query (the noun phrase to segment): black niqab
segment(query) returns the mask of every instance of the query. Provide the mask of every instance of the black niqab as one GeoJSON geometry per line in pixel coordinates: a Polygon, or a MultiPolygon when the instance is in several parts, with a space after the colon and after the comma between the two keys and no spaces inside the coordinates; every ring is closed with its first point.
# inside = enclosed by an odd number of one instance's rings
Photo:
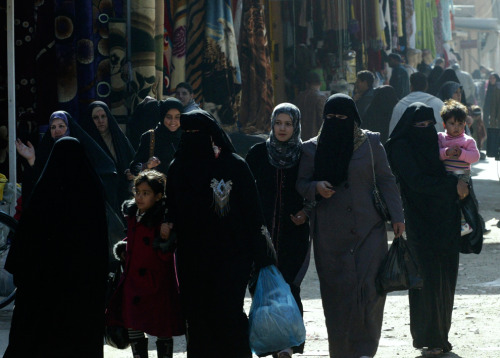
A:
{"type": "Polygon", "coordinates": [[[439,149],[437,132],[434,126],[436,122],[434,116],[433,109],[420,102],[417,102],[410,105],[406,110],[390,136],[385,146],[390,161],[393,144],[400,140],[405,141],[411,145],[413,154],[415,152],[415,159],[419,165],[426,174],[438,176],[446,174],[443,164],[439,157],[439,149]],[[426,127],[415,127],[414,124],[424,121],[430,121],[433,123],[426,127]]]}
{"type": "Polygon", "coordinates": [[[317,140],[317,146],[315,160],[314,179],[319,181],[326,180],[335,187],[347,180],[349,163],[354,149],[354,130],[355,124],[360,126],[361,120],[354,101],[349,96],[342,94],[336,94],[329,97],[325,105],[323,115],[323,125],[317,140]],[[326,118],[326,114],[337,114],[347,116],[347,119],[331,118],[326,118]]]}
{"type": "Polygon", "coordinates": [[[441,66],[435,66],[431,71],[428,77],[428,86],[427,93],[434,95],[439,89],[440,88],[436,88],[436,86],[440,76],[443,74],[444,70],[441,66]]]}

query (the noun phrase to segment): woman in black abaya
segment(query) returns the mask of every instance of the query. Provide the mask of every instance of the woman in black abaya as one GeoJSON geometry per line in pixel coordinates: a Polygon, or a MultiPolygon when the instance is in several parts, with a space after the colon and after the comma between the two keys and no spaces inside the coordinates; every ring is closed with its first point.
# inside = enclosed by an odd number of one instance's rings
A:
{"type": "Polygon", "coordinates": [[[6,262],[6,269],[13,274],[17,290],[8,346],[4,358],[47,357],[103,357],[104,302],[108,257],[107,226],[103,188],[100,179],[90,163],[81,144],[75,138],[66,137],[56,142],[41,176],[33,190],[30,202],[24,210],[6,262]]]}
{"type": "Polygon", "coordinates": [[[434,127],[435,121],[432,108],[420,103],[413,103],[405,112],[386,144],[389,162],[394,173],[399,182],[404,206],[408,241],[413,248],[420,263],[421,273],[424,279],[424,287],[420,290],[409,290],[410,310],[410,326],[414,347],[424,349],[424,355],[432,357],[452,350],[452,346],[448,339],[448,334],[450,329],[459,260],[460,226],[460,208],[458,200],[468,195],[467,184],[446,172],[442,162],[439,158],[439,153],[437,133],[434,127]]]}
{"type": "Polygon", "coordinates": [[[115,189],[119,206],[126,200],[131,198],[130,183],[126,173],[130,163],[134,157],[135,151],[127,138],[120,128],[116,120],[106,104],[100,101],[93,101],[88,108],[88,115],[82,119],[80,123],[82,127],[111,159],[114,161],[117,172],[117,187],[115,189]]]}
{"type": "Polygon", "coordinates": [[[167,220],[173,227],[173,232],[177,237],[177,262],[181,299],[187,321],[187,353],[189,358],[212,356],[232,358],[251,358],[248,331],[248,320],[243,310],[243,303],[252,263],[258,268],[275,263],[275,256],[264,221],[257,191],[253,177],[245,161],[234,153],[234,148],[226,134],[210,114],[202,110],[195,110],[181,115],[181,127],[183,131],[179,148],[167,174],[167,220]]]}

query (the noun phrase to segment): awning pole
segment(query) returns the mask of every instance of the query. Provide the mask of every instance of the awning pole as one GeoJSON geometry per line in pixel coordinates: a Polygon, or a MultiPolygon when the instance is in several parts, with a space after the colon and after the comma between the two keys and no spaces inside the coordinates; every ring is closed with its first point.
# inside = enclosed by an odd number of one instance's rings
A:
{"type": "Polygon", "coordinates": [[[6,13],[7,17],[7,75],[8,97],[8,137],[9,141],[8,145],[9,161],[9,183],[14,192],[12,201],[9,210],[9,215],[14,215],[17,198],[17,192],[16,188],[17,178],[16,151],[15,141],[16,139],[16,110],[15,87],[15,47],[14,24],[14,0],[7,0],[7,9],[6,13]]]}

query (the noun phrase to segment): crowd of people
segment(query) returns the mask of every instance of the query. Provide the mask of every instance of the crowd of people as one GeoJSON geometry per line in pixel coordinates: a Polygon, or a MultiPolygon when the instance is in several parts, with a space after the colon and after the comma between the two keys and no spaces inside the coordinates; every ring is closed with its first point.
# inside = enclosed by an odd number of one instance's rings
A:
{"type": "MultiPolygon", "coordinates": [[[[458,267],[460,238],[470,227],[461,214],[460,201],[473,194],[469,165],[479,160],[488,125],[496,125],[496,74],[492,73],[486,94],[488,112],[475,104],[468,109],[463,103],[467,100],[454,69],[446,69],[435,79],[438,66],[408,75],[397,55],[390,57],[394,77],[388,85],[373,88],[375,77],[369,70],[358,73],[353,97],[338,93],[327,98],[319,92],[320,79],[313,73],[307,77],[309,89],[298,96],[296,103],[281,103],[272,110],[269,139],[252,147],[244,159],[237,154],[229,137],[214,117],[194,103],[190,84],[179,85],[175,97],[160,101],[149,98],[136,109],[148,113],[146,125],[137,115],[133,120],[134,138],[125,135],[104,102],[90,103],[87,117],[77,124],[66,111],[55,111],[49,119],[49,129],[36,149],[32,143],[16,142],[18,153],[25,161],[21,220],[5,266],[14,276],[17,294],[6,358],[33,356],[63,356],[71,350],[74,357],[102,357],[104,325],[125,327],[134,358],[148,357],[148,334],[156,337],[158,357],[173,358],[173,336],[186,335],[188,357],[210,356],[251,358],[247,317],[242,308],[247,287],[263,267],[277,265],[303,315],[300,287],[308,267],[313,244],[331,356],[338,358],[368,358],[376,356],[381,332],[386,295],[376,290],[375,279],[388,250],[386,222],[373,203],[374,182],[385,200],[395,237],[406,235],[420,265],[425,288],[409,291],[412,345],[431,358],[453,350],[448,339],[458,267]],[[124,269],[118,285],[104,306],[110,259],[106,215],[122,211],[128,236],[114,246],[114,257],[124,269]],[[52,344],[54,334],[62,337],[57,345],[52,344]],[[52,293],[40,300],[39,291],[52,293]]],[[[268,355],[284,358],[303,352],[306,341],[299,346],[289,346],[268,355]]]]}

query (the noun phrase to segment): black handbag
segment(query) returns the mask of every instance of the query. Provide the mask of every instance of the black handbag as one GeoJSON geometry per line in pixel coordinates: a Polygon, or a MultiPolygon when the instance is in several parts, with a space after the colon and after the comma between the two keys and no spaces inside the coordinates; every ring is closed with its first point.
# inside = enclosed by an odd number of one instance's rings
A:
{"type": "Polygon", "coordinates": [[[386,294],[390,292],[411,289],[421,289],[423,286],[423,280],[419,273],[418,264],[405,239],[402,237],[395,238],[388,252],[381,265],[376,278],[376,287],[379,294],[386,294]]]}
{"type": "Polygon", "coordinates": [[[473,253],[478,254],[481,252],[483,244],[483,232],[484,222],[478,211],[477,205],[472,197],[473,193],[470,193],[466,198],[460,201],[460,205],[462,213],[466,221],[472,228],[472,232],[466,235],[460,237],[460,252],[464,254],[468,254],[473,253]]]}
{"type": "MultiPolygon", "coordinates": [[[[105,325],[104,337],[105,343],[112,347],[119,349],[125,349],[129,347],[130,343],[127,328],[120,326],[111,326],[105,325]]],[[[118,263],[116,268],[114,272],[110,272],[108,276],[106,298],[106,306],[108,306],[111,300],[111,298],[117,291],[120,280],[123,272],[123,268],[121,263],[118,263]]]]}
{"type": "Polygon", "coordinates": [[[386,203],[384,198],[377,185],[374,167],[374,162],[372,149],[371,144],[369,138],[367,140],[369,147],[371,159],[372,168],[373,180],[374,187],[372,193],[372,197],[373,203],[377,211],[382,219],[387,222],[391,222],[391,217],[386,203]]]}

